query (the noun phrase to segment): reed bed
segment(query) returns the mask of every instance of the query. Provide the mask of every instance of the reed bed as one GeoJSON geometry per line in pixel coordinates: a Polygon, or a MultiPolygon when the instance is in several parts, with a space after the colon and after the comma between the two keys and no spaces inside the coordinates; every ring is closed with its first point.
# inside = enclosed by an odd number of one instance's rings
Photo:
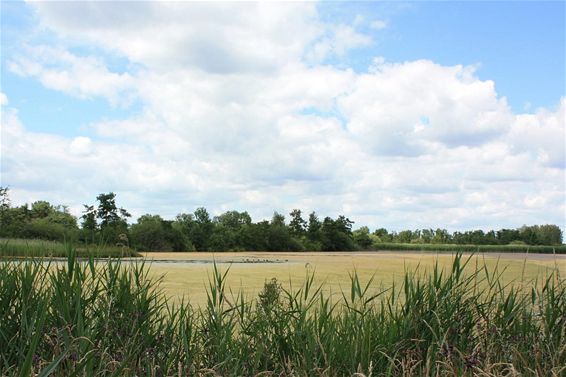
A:
{"type": "Polygon", "coordinates": [[[26,239],[8,239],[2,238],[0,241],[0,258],[42,257],[57,258],[67,258],[71,251],[77,256],[82,257],[110,258],[133,257],[138,257],[140,254],[128,247],[105,244],[87,245],[83,245],[79,247],[75,247],[70,243],[65,243],[53,241],[26,239]]]}
{"type": "Polygon", "coordinates": [[[452,244],[436,244],[414,243],[377,243],[373,245],[373,249],[387,251],[420,251],[443,252],[474,252],[478,253],[485,252],[512,253],[556,254],[566,254],[566,245],[515,245],[511,244],[507,245],[474,245],[452,244]]]}
{"type": "Polygon", "coordinates": [[[407,272],[402,280],[386,291],[369,293],[377,282],[372,279],[364,282],[353,271],[349,290],[334,300],[315,284],[312,273],[295,289],[283,287],[276,279],[269,280],[256,298],[228,291],[226,284],[227,271],[222,271],[215,265],[209,281],[206,304],[195,308],[188,303],[171,304],[160,288],[159,281],[148,278],[149,266],[142,261],[131,264],[114,261],[97,264],[93,258],[80,263],[72,251],[64,265],[31,259],[13,262],[0,262],[0,376],[377,376],[563,376],[566,372],[566,283],[555,270],[540,283],[503,286],[499,278],[500,271],[474,266],[457,254],[449,271],[436,266],[426,274],[407,272]]]}

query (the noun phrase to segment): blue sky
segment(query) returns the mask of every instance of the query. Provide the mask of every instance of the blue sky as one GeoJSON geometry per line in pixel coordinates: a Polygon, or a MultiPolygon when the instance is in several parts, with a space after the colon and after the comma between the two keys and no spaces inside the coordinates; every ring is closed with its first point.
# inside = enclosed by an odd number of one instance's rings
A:
{"type": "MultiPolygon", "coordinates": [[[[482,80],[495,80],[498,93],[506,97],[514,110],[532,112],[541,107],[556,107],[565,93],[565,3],[561,1],[471,2],[431,2],[406,3],[372,3],[368,2],[352,3],[329,2],[318,4],[322,19],[332,22],[352,23],[359,15],[369,19],[379,19],[387,22],[386,30],[373,30],[368,25],[363,29],[375,37],[375,42],[366,48],[354,50],[347,56],[329,60],[338,65],[351,67],[357,71],[366,71],[374,56],[383,56],[387,61],[394,62],[429,59],[444,65],[478,65],[477,74],[482,80]]],[[[140,106],[116,107],[101,99],[76,99],[43,87],[37,81],[17,76],[6,69],[7,63],[25,44],[40,41],[57,44],[57,36],[48,31],[37,31],[37,17],[31,8],[19,1],[2,1],[2,90],[9,96],[11,103],[19,108],[21,118],[32,131],[50,130],[69,136],[77,135],[76,125],[86,125],[100,119],[123,118],[132,113],[140,110],[140,106]]],[[[128,64],[127,60],[99,50],[112,71],[124,71],[128,64]]],[[[72,46],[79,55],[90,53],[88,46],[72,46]]]]}
{"type": "Polygon", "coordinates": [[[368,2],[350,4],[345,8],[342,3],[324,3],[320,7],[325,18],[351,21],[359,14],[369,18],[376,17],[385,20],[388,26],[385,30],[376,32],[376,43],[371,47],[353,52],[350,61],[356,70],[364,71],[373,56],[384,56],[388,61],[399,62],[421,59],[430,59],[444,65],[478,65],[478,76],[484,80],[495,80],[499,94],[506,96],[514,110],[525,110],[525,106],[530,104],[530,111],[542,107],[556,106],[560,98],[565,95],[565,45],[565,1],[422,1],[420,2],[395,4],[391,2],[379,4],[368,2]]]}
{"type": "Polygon", "coordinates": [[[9,185],[17,201],[48,200],[63,201],[76,210],[101,191],[117,191],[138,215],[150,211],[173,217],[179,197],[188,198],[178,207],[211,206],[214,213],[230,209],[247,209],[258,217],[302,206],[326,214],[345,213],[361,224],[406,228],[437,225],[455,228],[513,226],[524,223],[555,222],[564,227],[564,150],[565,44],[565,2],[341,2],[266,4],[171,3],[129,2],[127,15],[121,4],[111,2],[37,3],[2,1],[1,91],[2,95],[2,185],[9,185]],[[33,176],[45,176],[68,183],[68,192],[40,188],[33,176]],[[125,168],[109,169],[111,153],[125,168]],[[47,163],[51,160],[60,167],[50,175],[47,163]],[[25,148],[39,148],[46,153],[26,154],[25,148]],[[294,156],[272,151],[294,149],[294,156]],[[510,191],[513,199],[500,204],[510,191]],[[87,180],[84,169],[92,169],[87,180]]]}

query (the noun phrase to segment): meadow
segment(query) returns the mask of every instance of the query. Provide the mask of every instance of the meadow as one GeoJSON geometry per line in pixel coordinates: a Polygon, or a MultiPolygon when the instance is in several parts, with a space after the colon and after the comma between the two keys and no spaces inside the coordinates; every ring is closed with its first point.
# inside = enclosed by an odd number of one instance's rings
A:
{"type": "MultiPolygon", "coordinates": [[[[349,289],[351,274],[355,272],[362,281],[374,280],[369,290],[374,291],[390,288],[395,282],[401,283],[406,273],[415,273],[425,276],[437,266],[440,270],[446,270],[451,268],[455,253],[407,252],[386,252],[259,252],[213,253],[200,252],[190,253],[141,253],[151,266],[149,272],[152,277],[162,279],[161,286],[168,296],[178,301],[185,299],[198,306],[206,302],[206,287],[213,270],[213,260],[221,271],[229,270],[226,281],[226,288],[235,292],[243,292],[248,295],[256,295],[263,287],[265,282],[275,277],[286,288],[292,289],[294,284],[304,281],[307,275],[314,275],[315,282],[324,286],[324,291],[327,295],[340,296],[342,290],[349,289]]],[[[566,255],[510,253],[467,253],[462,255],[471,258],[469,271],[484,267],[493,272],[497,272],[503,285],[512,284],[530,286],[556,270],[566,277],[566,255]]]]}

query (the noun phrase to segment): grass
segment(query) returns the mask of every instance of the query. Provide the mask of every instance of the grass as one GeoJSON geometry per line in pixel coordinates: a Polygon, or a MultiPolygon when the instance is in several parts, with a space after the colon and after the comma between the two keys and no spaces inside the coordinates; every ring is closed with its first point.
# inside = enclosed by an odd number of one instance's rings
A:
{"type": "Polygon", "coordinates": [[[92,259],[80,264],[72,251],[65,264],[52,265],[34,259],[0,263],[0,375],[13,376],[45,375],[62,376],[423,376],[437,375],[456,376],[483,375],[561,376],[566,372],[566,283],[557,269],[532,286],[510,287],[502,283],[501,270],[475,264],[474,260],[458,254],[452,258],[448,269],[435,264],[425,273],[407,271],[392,287],[375,292],[372,287],[379,284],[375,278],[363,279],[356,271],[349,274],[349,283],[338,296],[328,296],[311,272],[295,288],[287,288],[276,279],[268,280],[257,296],[230,292],[227,282],[232,271],[212,264],[204,306],[193,307],[186,302],[172,303],[163,292],[144,261],[125,264],[119,260],[98,264],[92,259]]]}
{"type": "Polygon", "coordinates": [[[53,241],[22,239],[3,239],[0,239],[0,258],[25,257],[51,257],[66,258],[69,254],[70,250],[73,249],[77,257],[86,257],[93,256],[99,258],[135,257],[140,255],[135,251],[126,247],[107,245],[90,245],[75,247],[68,243],[64,243],[53,241]]]}
{"type": "Polygon", "coordinates": [[[566,254],[566,245],[494,245],[471,245],[449,244],[428,244],[396,243],[380,243],[373,246],[377,249],[375,250],[400,251],[423,251],[446,252],[479,252],[520,253],[533,253],[556,254],[566,254]]]}
{"type": "MultiPolygon", "coordinates": [[[[341,291],[348,288],[350,284],[349,272],[356,271],[361,279],[368,279],[375,275],[375,282],[370,288],[371,292],[392,287],[394,281],[400,282],[406,273],[418,269],[422,275],[436,267],[446,270],[451,268],[454,255],[445,253],[383,252],[281,253],[260,252],[252,253],[143,253],[148,262],[153,260],[149,274],[155,278],[162,278],[162,287],[166,294],[178,302],[189,297],[194,305],[206,304],[206,293],[205,286],[213,270],[213,264],[177,263],[164,263],[159,261],[215,261],[225,269],[231,261],[261,260],[282,261],[286,263],[233,263],[230,267],[230,273],[226,279],[227,290],[241,291],[250,296],[258,294],[262,290],[266,280],[275,277],[284,287],[292,289],[293,285],[304,280],[306,273],[315,273],[315,283],[323,285],[323,291],[326,295],[339,296],[341,291]]],[[[541,255],[493,254],[483,253],[474,255],[470,263],[487,268],[492,271],[499,267],[501,284],[507,285],[512,282],[528,284],[550,272],[556,270],[566,275],[566,256],[541,255]]]]}

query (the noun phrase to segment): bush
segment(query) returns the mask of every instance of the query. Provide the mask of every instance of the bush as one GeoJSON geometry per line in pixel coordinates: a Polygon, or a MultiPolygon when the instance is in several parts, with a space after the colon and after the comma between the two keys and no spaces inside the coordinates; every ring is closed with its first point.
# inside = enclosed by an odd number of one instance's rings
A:
{"type": "Polygon", "coordinates": [[[191,251],[195,249],[186,236],[176,227],[172,227],[172,222],[163,220],[158,216],[145,215],[138,219],[138,223],[131,226],[130,233],[130,241],[133,247],[139,250],[148,251],[191,251]]]}
{"type": "Polygon", "coordinates": [[[24,225],[23,235],[25,238],[38,239],[57,241],[76,239],[78,235],[78,231],[71,231],[61,224],[51,222],[49,219],[43,218],[41,219],[34,220],[24,225]]]}

